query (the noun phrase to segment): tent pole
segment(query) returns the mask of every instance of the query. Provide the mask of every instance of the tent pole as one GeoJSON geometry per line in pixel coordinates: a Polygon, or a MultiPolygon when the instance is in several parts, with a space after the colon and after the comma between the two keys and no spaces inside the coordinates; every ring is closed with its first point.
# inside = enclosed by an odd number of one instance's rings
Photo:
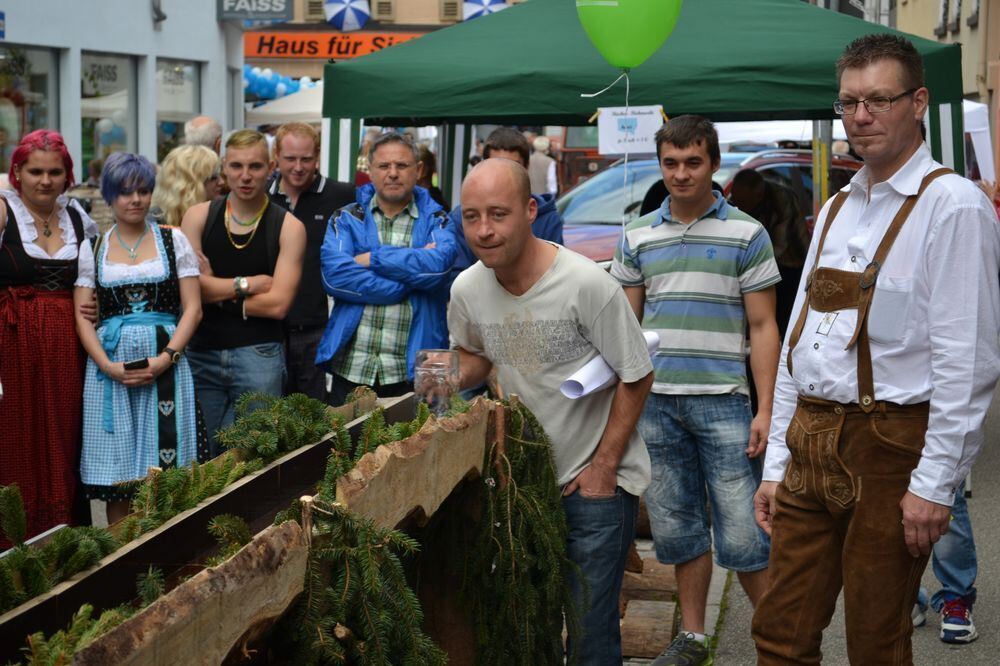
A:
{"type": "Polygon", "coordinates": [[[813,220],[818,219],[820,210],[829,197],[829,175],[831,159],[832,129],[832,120],[814,120],[813,125],[813,139],[812,143],[813,163],[812,175],[813,209],[813,220]]]}
{"type": "Polygon", "coordinates": [[[357,167],[357,158],[360,147],[362,120],[358,119],[334,118],[326,118],[324,122],[324,131],[329,123],[329,131],[328,136],[324,136],[324,145],[329,145],[326,164],[328,178],[353,184],[357,167]]]}

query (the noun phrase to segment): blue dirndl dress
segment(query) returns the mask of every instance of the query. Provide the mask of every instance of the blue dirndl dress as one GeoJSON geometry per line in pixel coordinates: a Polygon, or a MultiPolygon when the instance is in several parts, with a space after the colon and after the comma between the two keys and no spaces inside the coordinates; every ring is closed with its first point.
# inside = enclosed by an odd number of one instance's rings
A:
{"type": "MultiPolygon", "coordinates": [[[[84,403],[81,475],[85,495],[90,499],[127,500],[134,492],[134,487],[115,485],[144,478],[151,467],[170,468],[207,458],[207,437],[196,400],[192,374],[185,356],[160,376],[153,384],[129,388],[103,374],[92,359],[88,358],[84,382],[84,403]]],[[[110,282],[104,278],[107,243],[99,243],[95,252],[97,297],[100,322],[97,333],[112,362],[127,362],[160,354],[172,336],[181,312],[180,289],[172,231],[150,223],[149,229],[156,239],[159,260],[163,263],[162,277],[110,282]]]]}

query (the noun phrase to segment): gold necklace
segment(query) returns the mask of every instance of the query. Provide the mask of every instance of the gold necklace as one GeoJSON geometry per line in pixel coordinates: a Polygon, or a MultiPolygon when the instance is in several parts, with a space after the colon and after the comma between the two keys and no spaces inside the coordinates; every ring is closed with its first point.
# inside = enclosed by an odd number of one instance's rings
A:
{"type": "MultiPolygon", "coordinates": [[[[264,205],[255,217],[255,225],[253,229],[250,233],[249,239],[241,245],[236,242],[229,225],[230,219],[235,219],[231,212],[231,208],[228,196],[227,197],[227,204],[225,218],[224,220],[228,239],[232,246],[237,250],[242,250],[249,246],[252,242],[259,227],[259,221],[269,201],[265,195],[264,205]]],[[[236,220],[241,226],[249,226],[243,224],[236,220]]]]}
{"type": "Polygon", "coordinates": [[[23,202],[26,209],[32,217],[37,229],[37,222],[35,222],[35,218],[42,222],[43,228],[42,235],[48,238],[52,236],[50,225],[51,220],[57,209],[55,203],[47,218],[43,219],[42,216],[31,209],[26,202],[23,202]]]}

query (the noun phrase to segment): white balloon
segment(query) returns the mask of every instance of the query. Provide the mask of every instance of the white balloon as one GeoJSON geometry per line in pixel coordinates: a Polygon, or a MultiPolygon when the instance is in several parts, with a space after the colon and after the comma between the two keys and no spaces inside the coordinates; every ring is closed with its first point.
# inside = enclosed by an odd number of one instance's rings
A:
{"type": "Polygon", "coordinates": [[[251,69],[251,73],[256,77],[261,76],[262,72],[261,68],[256,66],[251,69]]]}
{"type": "Polygon", "coordinates": [[[119,109],[112,112],[111,118],[116,125],[124,127],[127,123],[128,117],[127,111],[123,109],[119,109]]]}
{"type": "Polygon", "coordinates": [[[285,83],[279,81],[275,88],[275,93],[277,97],[281,97],[286,94],[287,90],[285,83]]]}
{"type": "Polygon", "coordinates": [[[114,122],[109,118],[103,118],[96,123],[96,127],[99,132],[103,134],[111,131],[114,127],[114,122]]]}
{"type": "Polygon", "coordinates": [[[311,87],[313,83],[311,78],[308,76],[302,76],[299,81],[301,86],[306,87],[311,87]]]}
{"type": "Polygon", "coordinates": [[[247,78],[244,77],[242,80],[242,87],[245,89],[249,86],[249,82],[247,78]]]}
{"type": "Polygon", "coordinates": [[[269,68],[264,68],[266,69],[261,70],[261,76],[264,78],[268,79],[272,78],[273,74],[273,70],[269,68]]]}

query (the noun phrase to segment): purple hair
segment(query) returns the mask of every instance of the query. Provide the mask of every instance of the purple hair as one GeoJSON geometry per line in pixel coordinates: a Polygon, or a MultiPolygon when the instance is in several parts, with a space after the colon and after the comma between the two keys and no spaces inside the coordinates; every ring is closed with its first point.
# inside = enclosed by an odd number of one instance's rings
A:
{"type": "Polygon", "coordinates": [[[120,195],[129,194],[140,189],[153,190],[155,185],[156,170],[154,165],[146,158],[140,155],[129,153],[117,152],[110,155],[106,160],[101,174],[100,185],[102,197],[110,206],[120,195]]]}

